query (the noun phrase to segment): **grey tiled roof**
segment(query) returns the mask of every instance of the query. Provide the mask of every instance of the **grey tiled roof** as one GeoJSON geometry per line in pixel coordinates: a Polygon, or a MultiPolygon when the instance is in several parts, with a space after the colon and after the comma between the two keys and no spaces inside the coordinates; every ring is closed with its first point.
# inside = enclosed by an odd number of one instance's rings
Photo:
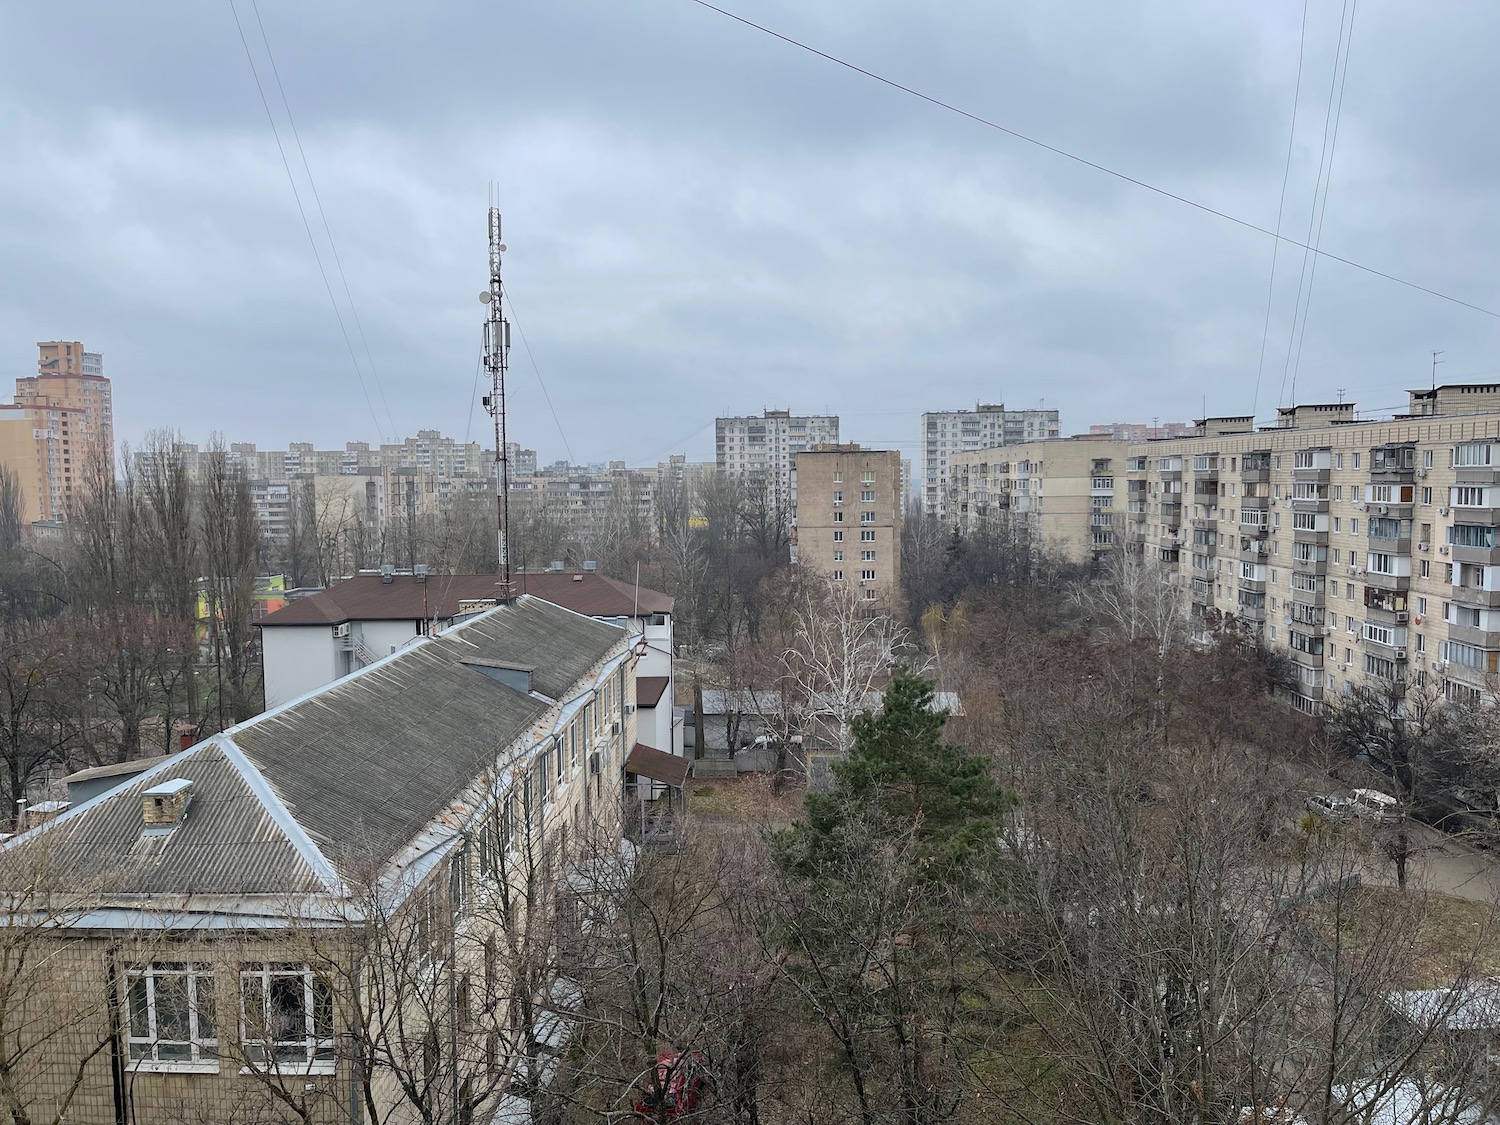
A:
{"type": "Polygon", "coordinates": [[[533,691],[560,703],[577,682],[626,639],[625,631],[532,597],[524,597],[191,748],[54,822],[63,856],[80,877],[105,879],[117,892],[225,895],[298,894],[331,886],[337,870],[385,864],[428,827],[490,763],[548,712],[551,703],[497,681],[464,662],[533,666],[533,691]],[[141,792],[174,777],[193,780],[192,798],[182,823],[165,836],[143,835],[141,792]]]}

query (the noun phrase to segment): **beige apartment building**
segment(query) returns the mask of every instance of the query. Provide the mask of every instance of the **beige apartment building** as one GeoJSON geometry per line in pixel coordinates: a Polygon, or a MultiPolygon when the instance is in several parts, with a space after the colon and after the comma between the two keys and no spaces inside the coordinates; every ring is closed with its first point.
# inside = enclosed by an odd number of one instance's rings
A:
{"type": "Polygon", "coordinates": [[[1031,542],[1078,564],[1095,559],[1117,546],[1124,505],[1117,507],[1116,495],[1123,492],[1125,461],[1130,445],[1105,433],[1024,443],[994,449],[957,453],[950,458],[947,508],[951,522],[965,535],[987,526],[1025,534],[1031,542]]]}
{"type": "Polygon", "coordinates": [[[94,455],[113,456],[112,386],[102,372],[102,356],[84,351],[81,342],[39,342],[38,375],[17,378],[13,404],[0,404],[0,462],[16,475],[22,495],[24,519],[28,522],[64,520],[73,489],[84,477],[89,462],[94,455]]]}
{"type": "Polygon", "coordinates": [[[1356,421],[1353,403],[1314,404],[1280,408],[1274,426],[1255,428],[1250,416],[1200,419],[1195,437],[1110,445],[1107,476],[1101,445],[1089,439],[1071,439],[970,455],[967,491],[959,495],[970,524],[998,510],[1037,516],[1044,537],[1062,543],[1124,546],[1163,566],[1183,591],[1184,612],[1201,622],[1200,640],[1227,621],[1285,652],[1298,667],[1297,707],[1315,713],[1330,694],[1373,683],[1438,682],[1447,698],[1488,703],[1500,670],[1500,384],[1442,386],[1410,393],[1408,412],[1380,421],[1356,421]],[[1096,541],[1107,489],[1113,544],[1096,541]]]}
{"type": "Polygon", "coordinates": [[[863,449],[858,444],[822,446],[795,454],[796,505],[795,532],[796,558],[800,565],[815,568],[835,581],[857,584],[862,599],[887,611],[900,603],[900,545],[903,513],[900,452],[863,449]]]}
{"type": "Polygon", "coordinates": [[[523,596],[164,759],[0,847],[0,873],[28,881],[6,887],[22,905],[0,923],[12,961],[22,948],[50,971],[7,969],[9,1107],[17,1119],[139,1123],[303,1121],[313,1125],[533,1119],[524,1095],[555,1069],[584,986],[564,978],[559,946],[572,931],[552,907],[604,884],[602,870],[626,861],[621,842],[624,777],[650,767],[635,748],[638,636],[532,597],[523,596]],[[452,1081],[403,1083],[403,1077],[439,1070],[452,1081]]]}

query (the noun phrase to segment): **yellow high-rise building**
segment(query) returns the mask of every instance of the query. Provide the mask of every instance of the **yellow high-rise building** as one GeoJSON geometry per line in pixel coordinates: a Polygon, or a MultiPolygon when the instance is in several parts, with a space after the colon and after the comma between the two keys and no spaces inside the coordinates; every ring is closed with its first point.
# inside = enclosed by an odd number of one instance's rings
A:
{"type": "Polygon", "coordinates": [[[0,462],[17,475],[24,503],[24,518],[29,522],[63,520],[75,486],[82,480],[91,459],[98,456],[112,472],[114,447],[111,382],[103,375],[102,355],[85,351],[80,342],[39,342],[38,374],[17,378],[14,404],[0,405],[0,462]]]}

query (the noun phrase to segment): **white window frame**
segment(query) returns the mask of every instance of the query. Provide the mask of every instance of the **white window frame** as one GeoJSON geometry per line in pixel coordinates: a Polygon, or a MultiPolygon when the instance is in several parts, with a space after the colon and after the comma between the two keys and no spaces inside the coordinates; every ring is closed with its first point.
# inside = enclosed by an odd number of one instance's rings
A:
{"type": "Polygon", "coordinates": [[[129,1062],[132,1070],[151,1072],[200,1072],[217,1073],[219,1069],[217,1030],[214,1005],[214,977],[212,964],[185,962],[156,962],[126,967],[127,982],[125,1024],[129,1062]],[[166,977],[182,977],[186,986],[189,1026],[187,1040],[164,1040],[160,1038],[157,990],[159,983],[166,977]],[[162,1045],[186,1048],[186,1057],[161,1057],[162,1045]],[[146,1019],[145,1035],[137,1034],[137,996],[144,1005],[140,1012],[146,1019]],[[206,1013],[211,1034],[203,1034],[202,1018],[206,1013]]]}
{"type": "Polygon", "coordinates": [[[241,1073],[256,1071],[299,1074],[334,1074],[336,1065],[335,1037],[332,1025],[332,995],[328,992],[327,1011],[329,1027],[317,1027],[318,1007],[317,986],[328,989],[328,984],[304,963],[256,962],[242,965],[240,975],[240,1034],[249,1064],[241,1073]],[[269,1041],[257,1037],[261,1031],[270,1031],[272,989],[277,981],[299,981],[301,988],[303,1023],[302,1035],[269,1041]],[[261,1010],[252,1028],[248,1011],[249,985],[253,981],[259,986],[261,1010]],[[265,1057],[268,1041],[271,1048],[271,1059],[265,1057]]]}

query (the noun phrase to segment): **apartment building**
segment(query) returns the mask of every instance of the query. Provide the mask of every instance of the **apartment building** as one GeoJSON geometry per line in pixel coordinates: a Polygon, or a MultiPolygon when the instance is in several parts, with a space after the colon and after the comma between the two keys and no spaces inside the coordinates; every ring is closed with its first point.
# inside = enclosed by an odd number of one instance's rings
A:
{"type": "Polygon", "coordinates": [[[582,986],[563,978],[550,904],[621,854],[623,777],[635,761],[637,640],[626,630],[527,596],[410,646],[364,670],[132,773],[100,779],[108,789],[4,846],[31,884],[6,886],[16,902],[42,902],[42,922],[26,906],[7,914],[7,948],[26,948],[46,970],[24,975],[9,1010],[10,1096],[16,1119],[140,1123],[300,1120],[315,1125],[361,1122],[533,1120],[521,1091],[563,1049],[582,986]],[[411,1057],[452,1080],[413,1086],[400,1080],[411,1057]],[[34,881],[44,877],[59,889],[40,899],[34,881]]]}
{"type": "Polygon", "coordinates": [[[770,491],[777,504],[789,510],[797,503],[792,479],[795,455],[819,445],[839,443],[839,418],[835,416],[793,416],[789,410],[768,410],[760,416],[721,417],[716,419],[716,463],[719,472],[748,481],[763,483],[770,491]]]}
{"type": "Polygon", "coordinates": [[[1274,425],[1257,428],[1249,416],[1200,419],[1192,437],[1126,444],[1107,438],[1077,438],[963,457],[959,515],[971,525],[997,510],[1034,516],[1044,538],[1080,544],[1088,527],[1090,547],[1123,546],[1164,567],[1183,591],[1184,612],[1199,622],[1198,637],[1227,622],[1287,654],[1298,669],[1297,707],[1315,713],[1331,694],[1377,683],[1436,682],[1448,698],[1487,703],[1500,683],[1500,384],[1442,386],[1411,392],[1408,411],[1388,419],[1360,421],[1351,403],[1304,404],[1279,409],[1274,425]],[[1108,488],[1112,543],[1095,542],[1097,502],[1102,506],[1108,488]]]}
{"type": "Polygon", "coordinates": [[[950,514],[947,487],[950,458],[957,453],[987,449],[1060,436],[1059,415],[1056,409],[1007,410],[1004,404],[980,404],[974,409],[923,413],[921,421],[922,482],[921,487],[922,509],[926,514],[947,518],[950,514]]]}
{"type": "Polygon", "coordinates": [[[865,449],[856,444],[822,446],[797,453],[794,461],[797,497],[795,532],[796,558],[800,565],[817,569],[835,581],[858,585],[861,599],[888,611],[900,604],[900,547],[902,523],[901,466],[900,452],[865,449]]]}
{"type": "Polygon", "coordinates": [[[1130,445],[1105,433],[1034,442],[955,454],[949,464],[949,517],[963,534],[971,534],[983,528],[1027,537],[1028,541],[1078,564],[1098,559],[1117,546],[1124,521],[1125,465],[1130,445]]]}
{"type": "Polygon", "coordinates": [[[1194,423],[1183,422],[1151,423],[1134,423],[1112,422],[1114,423],[1090,425],[1088,435],[1103,435],[1126,441],[1141,442],[1167,438],[1190,437],[1195,435],[1196,427],[1194,423]]]}
{"type": "Polygon", "coordinates": [[[80,342],[39,342],[38,375],[17,378],[13,404],[0,404],[0,463],[14,473],[20,488],[24,517],[28,523],[56,523],[65,519],[70,498],[94,457],[104,457],[112,472],[113,433],[111,385],[103,375],[102,355],[85,352],[80,342]]]}

